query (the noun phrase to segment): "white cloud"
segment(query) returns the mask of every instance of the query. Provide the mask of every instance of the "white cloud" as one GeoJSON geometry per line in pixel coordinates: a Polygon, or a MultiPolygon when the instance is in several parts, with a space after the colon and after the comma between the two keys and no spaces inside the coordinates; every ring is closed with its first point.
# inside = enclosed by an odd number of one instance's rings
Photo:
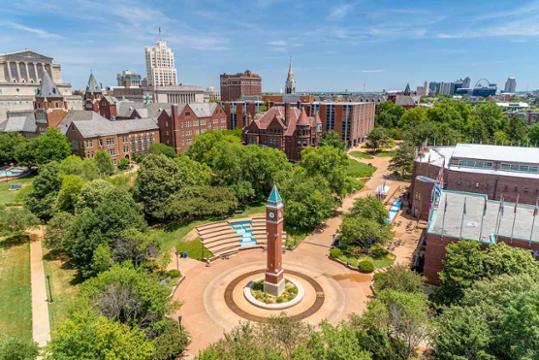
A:
{"type": "Polygon", "coordinates": [[[57,34],[53,33],[52,33],[42,29],[32,27],[17,23],[18,22],[6,21],[2,21],[1,23],[0,21],[0,26],[13,29],[15,30],[22,31],[35,35],[42,38],[61,38],[63,37],[57,34]]]}
{"type": "Polygon", "coordinates": [[[282,40],[273,40],[275,41],[270,41],[269,40],[268,45],[275,47],[286,47],[287,45],[286,41],[282,40]]]}
{"type": "Polygon", "coordinates": [[[354,4],[352,3],[347,3],[339,5],[338,5],[334,7],[330,10],[329,17],[331,19],[340,19],[346,16],[349,11],[353,8],[354,4]]]}
{"type": "Polygon", "coordinates": [[[381,73],[385,71],[384,69],[365,69],[367,70],[363,70],[360,72],[365,73],[381,73]]]}

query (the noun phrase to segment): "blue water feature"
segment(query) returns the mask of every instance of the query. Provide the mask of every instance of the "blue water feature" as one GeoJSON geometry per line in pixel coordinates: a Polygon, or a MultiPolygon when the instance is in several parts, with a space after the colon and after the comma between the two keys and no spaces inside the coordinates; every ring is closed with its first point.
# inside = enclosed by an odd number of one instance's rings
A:
{"type": "Polygon", "coordinates": [[[12,177],[21,175],[26,170],[23,168],[12,168],[12,169],[1,171],[0,172],[0,177],[12,177]]]}
{"type": "Polygon", "coordinates": [[[398,199],[394,201],[390,209],[389,210],[388,218],[386,219],[387,223],[392,223],[401,207],[402,203],[403,202],[399,199],[398,199]]]}
{"type": "Polygon", "coordinates": [[[243,247],[252,246],[256,245],[256,240],[253,236],[253,232],[252,225],[251,221],[241,221],[230,223],[230,225],[240,237],[240,246],[243,247]]]}

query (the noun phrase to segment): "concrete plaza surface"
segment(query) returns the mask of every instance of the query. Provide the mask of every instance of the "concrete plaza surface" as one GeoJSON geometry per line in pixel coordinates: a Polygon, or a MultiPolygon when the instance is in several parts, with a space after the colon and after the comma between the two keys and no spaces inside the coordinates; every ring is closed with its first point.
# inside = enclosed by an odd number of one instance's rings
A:
{"type": "MultiPolygon", "coordinates": [[[[181,259],[178,266],[186,278],[174,293],[173,299],[183,304],[173,318],[182,317],[182,323],[192,335],[192,341],[188,348],[189,354],[196,354],[202,349],[221,338],[224,333],[246,320],[235,313],[225,302],[225,289],[236,278],[252,270],[265,270],[266,254],[262,249],[253,249],[240,252],[226,260],[218,260],[208,266],[204,263],[188,259],[181,259]]],[[[283,257],[283,266],[286,274],[287,269],[300,272],[312,278],[323,288],[324,302],[318,310],[302,320],[314,326],[326,319],[333,324],[346,319],[353,314],[361,314],[365,309],[372,293],[370,287],[373,275],[358,273],[328,258],[329,249],[333,241],[333,237],[342,222],[341,215],[327,220],[324,228],[307,236],[295,250],[286,252],[283,257]]],[[[345,198],[339,212],[349,211],[356,198],[372,194],[376,187],[385,181],[392,191],[398,186],[407,184],[387,179],[387,166],[390,159],[377,157],[371,160],[361,160],[378,168],[362,190],[345,198]]],[[[256,307],[246,301],[241,293],[241,286],[252,278],[243,280],[232,292],[234,303],[244,311],[259,316],[279,315],[283,310],[272,312],[256,307]]],[[[291,316],[302,312],[312,305],[316,294],[311,286],[303,282],[306,292],[304,301],[283,312],[291,316]]],[[[407,251],[402,256],[410,256],[407,251]]]]}

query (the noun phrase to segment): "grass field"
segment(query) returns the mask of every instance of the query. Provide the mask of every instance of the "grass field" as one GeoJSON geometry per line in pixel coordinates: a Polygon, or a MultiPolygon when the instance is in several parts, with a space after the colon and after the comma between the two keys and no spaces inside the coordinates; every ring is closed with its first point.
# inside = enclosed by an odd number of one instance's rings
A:
{"type": "Polygon", "coordinates": [[[32,340],[32,320],[31,297],[30,260],[29,241],[18,242],[14,242],[10,240],[0,240],[0,334],[21,339],[28,340],[32,340]]]}
{"type": "Polygon", "coordinates": [[[348,167],[347,172],[348,170],[348,175],[355,178],[362,177],[370,177],[376,171],[376,167],[363,163],[353,159],[348,159],[349,164],[348,167]]]}
{"type": "Polygon", "coordinates": [[[0,183],[0,205],[18,205],[22,204],[24,195],[31,191],[31,183],[33,179],[32,177],[18,179],[0,183]],[[9,190],[10,184],[14,184],[18,183],[22,185],[22,188],[18,190],[9,190]]]}
{"type": "Polygon", "coordinates": [[[66,267],[65,263],[55,256],[44,247],[44,267],[46,276],[50,276],[51,290],[53,302],[49,304],[49,318],[52,332],[62,321],[66,319],[70,306],[75,299],[79,292],[79,286],[76,282],[77,278],[77,270],[66,267]]]}
{"type": "Polygon", "coordinates": [[[354,152],[350,152],[350,156],[351,155],[354,157],[364,159],[372,159],[375,157],[365,152],[359,151],[352,151],[354,152]]]}
{"type": "Polygon", "coordinates": [[[203,246],[200,238],[197,238],[191,241],[186,241],[182,242],[176,246],[178,253],[186,252],[190,258],[198,260],[202,260],[204,258],[209,258],[213,257],[213,253],[203,246]]]}

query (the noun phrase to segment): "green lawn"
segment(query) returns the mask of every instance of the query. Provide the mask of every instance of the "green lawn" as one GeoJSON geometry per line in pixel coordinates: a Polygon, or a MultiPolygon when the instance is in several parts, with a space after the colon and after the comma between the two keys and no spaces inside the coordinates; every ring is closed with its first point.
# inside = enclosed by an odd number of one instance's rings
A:
{"type": "Polygon", "coordinates": [[[375,157],[367,153],[360,151],[354,151],[349,153],[354,157],[364,159],[372,159],[375,157]]]}
{"type": "Polygon", "coordinates": [[[290,247],[293,248],[297,246],[306,236],[310,234],[311,230],[302,228],[294,228],[290,226],[286,225],[285,226],[284,230],[287,234],[287,238],[285,244],[286,248],[290,247]]]}
{"type": "Polygon", "coordinates": [[[201,260],[204,258],[209,258],[213,257],[213,253],[202,245],[201,238],[196,239],[188,242],[182,242],[176,246],[178,253],[185,252],[187,253],[189,257],[197,260],[201,260]]]}
{"type": "Polygon", "coordinates": [[[150,228],[148,231],[149,236],[153,237],[160,243],[163,250],[168,250],[173,248],[192,230],[197,226],[209,222],[204,220],[199,220],[197,221],[192,221],[184,224],[178,225],[158,226],[150,228]]]}
{"type": "Polygon", "coordinates": [[[363,163],[353,159],[348,159],[349,164],[348,167],[347,171],[349,176],[356,178],[361,177],[361,178],[366,177],[370,177],[376,171],[376,167],[363,163]]]}
{"type": "Polygon", "coordinates": [[[79,286],[77,282],[77,271],[69,267],[60,259],[44,248],[44,263],[45,275],[50,277],[51,290],[53,302],[49,304],[49,316],[51,331],[55,329],[61,322],[67,318],[68,311],[79,292],[79,286]]]}
{"type": "Polygon", "coordinates": [[[18,205],[22,204],[24,195],[31,191],[31,184],[33,177],[18,179],[0,183],[0,205],[18,205]],[[17,183],[22,184],[22,188],[18,190],[9,190],[10,184],[14,184],[17,183]]]}
{"type": "Polygon", "coordinates": [[[352,266],[357,267],[359,263],[363,260],[369,260],[373,261],[374,269],[378,269],[387,267],[393,264],[395,260],[395,254],[390,253],[385,256],[380,258],[374,258],[368,255],[364,255],[357,257],[348,256],[344,254],[340,255],[338,259],[352,266]]]}
{"type": "Polygon", "coordinates": [[[30,257],[29,244],[27,240],[22,242],[14,242],[6,239],[0,241],[0,334],[21,339],[28,340],[32,340],[32,319],[31,298],[30,257]]]}
{"type": "Polygon", "coordinates": [[[374,156],[381,157],[393,157],[395,155],[396,151],[394,150],[381,150],[374,154],[374,156]]]}

